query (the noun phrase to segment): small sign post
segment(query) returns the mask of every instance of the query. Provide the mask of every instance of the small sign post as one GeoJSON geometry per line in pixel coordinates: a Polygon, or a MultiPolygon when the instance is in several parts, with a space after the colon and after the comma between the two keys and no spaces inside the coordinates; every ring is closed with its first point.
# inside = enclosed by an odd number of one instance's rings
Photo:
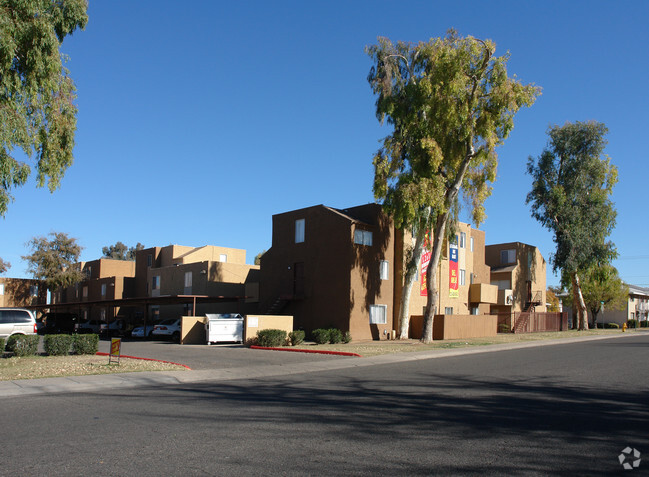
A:
{"type": "Polygon", "coordinates": [[[111,341],[111,347],[109,357],[109,364],[113,362],[115,360],[116,363],[119,364],[121,348],[121,338],[112,338],[111,341]]]}

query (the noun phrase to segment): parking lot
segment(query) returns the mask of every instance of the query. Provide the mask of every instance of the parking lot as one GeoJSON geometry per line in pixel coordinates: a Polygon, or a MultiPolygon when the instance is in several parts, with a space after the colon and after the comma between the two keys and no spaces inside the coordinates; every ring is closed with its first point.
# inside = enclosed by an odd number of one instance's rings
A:
{"type": "MultiPolygon", "coordinates": [[[[351,359],[347,357],[308,353],[259,350],[250,349],[242,345],[237,344],[203,345],[182,345],[169,341],[145,341],[126,338],[122,340],[121,355],[162,360],[186,365],[195,370],[219,369],[274,365],[294,364],[328,360],[351,359]]],[[[110,349],[110,340],[102,339],[99,343],[99,351],[108,353],[110,349]]]]}

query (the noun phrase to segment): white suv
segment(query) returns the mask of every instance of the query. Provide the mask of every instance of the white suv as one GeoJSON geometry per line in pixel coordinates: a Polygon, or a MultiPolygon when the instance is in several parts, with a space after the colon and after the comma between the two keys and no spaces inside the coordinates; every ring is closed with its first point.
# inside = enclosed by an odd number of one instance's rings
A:
{"type": "Polygon", "coordinates": [[[0,308],[0,338],[5,338],[16,334],[31,335],[36,334],[37,330],[36,321],[33,312],[29,310],[21,308],[0,308]]]}

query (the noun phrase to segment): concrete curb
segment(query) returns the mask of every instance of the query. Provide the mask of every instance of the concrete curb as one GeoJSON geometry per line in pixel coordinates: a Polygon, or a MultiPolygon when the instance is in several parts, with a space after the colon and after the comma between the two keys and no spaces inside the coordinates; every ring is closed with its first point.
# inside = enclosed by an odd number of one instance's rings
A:
{"type": "Polygon", "coordinates": [[[274,365],[202,370],[121,373],[9,381],[0,381],[0,400],[4,397],[57,393],[89,392],[94,393],[117,388],[130,388],[140,386],[162,386],[219,382],[243,379],[250,379],[337,370],[349,368],[389,364],[430,359],[434,359],[474,354],[496,352],[546,346],[638,336],[637,332],[626,334],[544,340],[479,346],[472,348],[439,349],[427,351],[387,354],[357,359],[343,356],[339,359],[287,365],[274,365]]]}
{"type": "Polygon", "coordinates": [[[362,357],[360,354],[348,352],[344,352],[323,350],[311,350],[300,348],[286,348],[268,347],[264,347],[253,345],[249,347],[252,349],[267,350],[274,351],[297,352],[305,353],[318,354],[334,355],[343,356],[362,357]]]}

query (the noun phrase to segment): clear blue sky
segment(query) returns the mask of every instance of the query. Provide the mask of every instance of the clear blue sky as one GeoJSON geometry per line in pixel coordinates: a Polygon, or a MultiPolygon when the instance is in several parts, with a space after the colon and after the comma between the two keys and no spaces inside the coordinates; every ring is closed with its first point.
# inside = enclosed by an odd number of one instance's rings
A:
{"type": "MultiPolygon", "coordinates": [[[[490,1],[255,2],[90,0],[88,28],[65,40],[62,50],[71,57],[68,66],[77,85],[79,111],[74,163],[55,194],[30,184],[15,191],[15,201],[0,224],[0,256],[13,264],[7,276],[26,277],[26,266],[20,257],[28,252],[25,243],[34,236],[60,230],[76,238],[83,247],[82,260],[99,259],[102,247],[120,241],[129,245],[164,246],[170,244],[197,246],[208,244],[246,249],[250,264],[257,253],[271,247],[271,215],[318,204],[341,208],[372,202],[372,156],[389,129],[380,127],[374,115],[374,99],[366,78],[372,63],[362,50],[379,36],[414,42],[444,35],[451,26],[464,35],[495,40],[498,55],[510,51],[509,71],[525,82],[540,85],[544,92],[535,105],[517,114],[513,133],[499,152],[500,161],[493,194],[486,204],[488,219],[481,225],[488,243],[519,241],[538,246],[546,260],[554,249],[551,235],[532,219],[524,199],[532,184],[524,169],[528,156],[539,156],[547,142],[547,126],[572,121],[598,120],[609,126],[607,153],[620,171],[613,197],[618,211],[617,226],[612,236],[621,257],[615,263],[624,281],[649,286],[648,224],[643,214],[649,170],[646,154],[649,63],[649,1],[506,2],[490,1]]],[[[548,263],[548,284],[558,283],[548,263]]]]}

